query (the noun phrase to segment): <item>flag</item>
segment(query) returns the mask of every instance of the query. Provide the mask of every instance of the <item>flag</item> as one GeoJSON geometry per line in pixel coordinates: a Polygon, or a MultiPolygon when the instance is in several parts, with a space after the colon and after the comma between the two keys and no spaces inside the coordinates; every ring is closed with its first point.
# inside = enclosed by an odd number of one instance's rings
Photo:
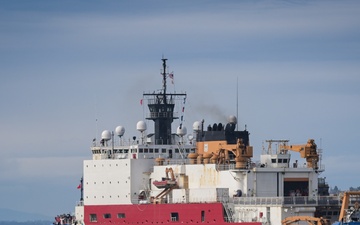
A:
{"type": "Polygon", "coordinates": [[[171,83],[174,84],[174,77],[173,72],[168,75],[171,80],[171,83]]]}
{"type": "Polygon", "coordinates": [[[141,106],[143,103],[143,99],[141,99],[140,102],[141,106]]]}
{"type": "Polygon", "coordinates": [[[82,186],[81,183],[77,186],[77,189],[81,189],[82,186]]]}

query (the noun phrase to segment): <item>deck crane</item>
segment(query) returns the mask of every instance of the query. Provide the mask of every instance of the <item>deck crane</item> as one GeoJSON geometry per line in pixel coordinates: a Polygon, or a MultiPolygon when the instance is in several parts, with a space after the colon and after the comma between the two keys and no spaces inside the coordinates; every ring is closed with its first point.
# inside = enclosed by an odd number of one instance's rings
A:
{"type": "Polygon", "coordinates": [[[303,221],[307,222],[310,225],[324,225],[328,224],[327,221],[322,218],[313,217],[309,216],[291,216],[293,217],[288,217],[283,220],[282,221],[282,225],[298,224],[299,221],[303,221]]]}
{"type": "Polygon", "coordinates": [[[360,191],[348,191],[343,193],[342,204],[342,206],[339,215],[339,222],[333,223],[336,224],[346,224],[359,225],[360,223],[360,206],[358,201],[354,202],[354,206],[349,209],[350,199],[355,197],[359,198],[360,196],[360,191]]]}
{"type": "Polygon", "coordinates": [[[285,143],[280,146],[280,149],[284,151],[290,150],[292,151],[299,152],[301,157],[306,159],[307,163],[307,167],[310,168],[318,169],[319,154],[318,154],[317,150],[317,146],[315,143],[314,139],[309,139],[306,144],[298,145],[286,145],[285,143]]]}
{"type": "Polygon", "coordinates": [[[153,183],[156,187],[160,189],[164,188],[164,190],[158,194],[155,198],[152,199],[152,202],[156,204],[161,203],[165,200],[163,198],[170,193],[173,189],[178,187],[174,174],[173,170],[170,166],[170,168],[166,168],[165,171],[166,176],[164,179],[163,177],[161,181],[154,181],[153,183]],[[172,178],[169,178],[169,174],[170,172],[170,177],[172,178]]]}
{"type": "Polygon", "coordinates": [[[224,142],[219,142],[218,148],[216,152],[212,152],[212,156],[210,159],[212,163],[216,163],[221,164],[228,162],[229,162],[230,159],[229,154],[230,152],[234,154],[235,158],[236,165],[235,168],[247,168],[247,165],[249,161],[253,155],[253,150],[251,146],[245,146],[242,140],[243,139],[237,139],[237,143],[235,144],[227,144],[224,142]]]}

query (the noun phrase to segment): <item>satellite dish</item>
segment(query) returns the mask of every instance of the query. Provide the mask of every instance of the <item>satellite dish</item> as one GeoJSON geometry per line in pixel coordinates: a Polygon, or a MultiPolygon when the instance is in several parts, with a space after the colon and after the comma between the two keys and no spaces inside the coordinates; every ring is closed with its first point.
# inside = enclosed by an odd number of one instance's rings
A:
{"type": "Polygon", "coordinates": [[[101,135],[101,139],[105,140],[106,141],[110,140],[111,138],[111,132],[108,130],[104,130],[101,135]]]}
{"type": "Polygon", "coordinates": [[[228,118],[228,122],[231,124],[237,124],[237,120],[236,116],[232,115],[231,114],[228,118]]]}
{"type": "Polygon", "coordinates": [[[193,124],[193,130],[195,131],[199,131],[200,129],[200,122],[199,121],[195,121],[193,124]]]}
{"type": "Polygon", "coordinates": [[[192,141],[194,138],[194,136],[190,134],[187,136],[187,137],[189,141],[192,141]]]}
{"type": "Polygon", "coordinates": [[[125,132],[125,128],[121,126],[117,126],[115,130],[116,135],[120,137],[122,137],[123,136],[125,132]]]}
{"type": "Polygon", "coordinates": [[[147,129],[146,124],[144,121],[139,121],[136,126],[136,129],[141,132],[145,131],[147,129]]]}
{"type": "Polygon", "coordinates": [[[177,130],[177,136],[178,134],[181,138],[182,137],[187,134],[187,130],[185,126],[180,127],[182,128],[178,127],[177,130]]]}

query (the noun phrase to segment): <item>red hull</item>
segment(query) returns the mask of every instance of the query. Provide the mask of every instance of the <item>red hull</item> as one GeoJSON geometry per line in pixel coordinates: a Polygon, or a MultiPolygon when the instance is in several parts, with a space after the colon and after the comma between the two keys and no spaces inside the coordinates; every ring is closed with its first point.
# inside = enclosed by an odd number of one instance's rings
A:
{"type": "MultiPolygon", "coordinates": [[[[85,224],[102,224],[106,223],[127,224],[153,224],[176,223],[186,223],[190,224],[201,223],[214,223],[218,225],[227,224],[232,224],[225,221],[223,207],[221,203],[195,203],[193,204],[149,204],[127,205],[84,206],[84,220],[85,224]],[[94,215],[96,215],[96,220],[94,220],[94,215]],[[93,221],[90,221],[91,216],[93,221]],[[124,218],[117,218],[122,217],[124,218]]],[[[252,225],[262,225],[258,222],[244,222],[235,224],[252,225]]]]}

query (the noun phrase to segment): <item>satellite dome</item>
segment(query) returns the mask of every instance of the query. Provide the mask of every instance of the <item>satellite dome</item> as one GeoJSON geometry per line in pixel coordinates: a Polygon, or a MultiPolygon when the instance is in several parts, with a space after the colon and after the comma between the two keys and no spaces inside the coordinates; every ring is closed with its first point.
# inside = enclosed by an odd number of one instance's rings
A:
{"type": "Polygon", "coordinates": [[[231,124],[237,124],[237,120],[236,116],[232,115],[230,115],[228,119],[228,122],[231,124]]]}
{"type": "Polygon", "coordinates": [[[125,128],[122,126],[117,126],[115,130],[115,133],[118,134],[116,135],[120,137],[124,135],[125,131],[125,128]]]}
{"type": "Polygon", "coordinates": [[[111,138],[111,132],[108,130],[104,130],[101,135],[101,139],[105,140],[106,141],[110,140],[111,138]]]}
{"type": "Polygon", "coordinates": [[[178,127],[177,129],[177,133],[176,131],[177,135],[178,135],[182,137],[183,136],[187,134],[187,130],[185,126],[180,127],[182,128],[178,127]]]}
{"type": "Polygon", "coordinates": [[[190,134],[187,136],[187,137],[189,141],[192,141],[194,138],[194,136],[190,134]]]}
{"type": "Polygon", "coordinates": [[[193,130],[195,131],[199,131],[200,129],[200,122],[199,121],[195,121],[193,124],[193,130]]]}
{"type": "Polygon", "coordinates": [[[146,124],[144,121],[139,121],[136,126],[136,129],[141,132],[145,131],[147,129],[146,124]]]}

